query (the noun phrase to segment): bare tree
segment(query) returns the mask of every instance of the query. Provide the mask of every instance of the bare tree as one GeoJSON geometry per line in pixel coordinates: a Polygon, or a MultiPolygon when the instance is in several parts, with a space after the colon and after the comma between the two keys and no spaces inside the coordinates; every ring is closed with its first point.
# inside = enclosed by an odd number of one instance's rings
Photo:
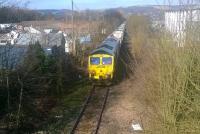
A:
{"type": "Polygon", "coordinates": [[[17,127],[19,128],[20,119],[21,109],[22,105],[23,93],[24,87],[23,82],[20,78],[19,73],[18,75],[18,81],[20,85],[20,93],[19,98],[20,96],[19,102],[17,116],[17,127]]]}

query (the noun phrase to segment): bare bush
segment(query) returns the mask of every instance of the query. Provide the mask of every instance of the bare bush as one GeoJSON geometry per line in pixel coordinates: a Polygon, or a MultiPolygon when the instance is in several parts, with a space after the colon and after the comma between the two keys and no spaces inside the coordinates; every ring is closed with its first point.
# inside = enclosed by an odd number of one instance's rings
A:
{"type": "MultiPolygon", "coordinates": [[[[192,40],[199,34],[198,30],[193,29],[192,32],[197,32],[194,34],[188,34],[188,38],[184,45],[185,47],[181,48],[177,47],[177,44],[173,40],[171,36],[164,32],[151,33],[151,35],[147,36],[146,41],[145,47],[141,47],[139,56],[142,57],[146,54],[148,58],[142,60],[142,62],[146,62],[145,66],[148,66],[148,70],[143,72],[143,74],[145,77],[145,86],[146,88],[143,93],[144,95],[144,100],[146,101],[146,105],[150,106],[153,110],[151,114],[150,114],[152,118],[149,124],[149,128],[146,132],[167,134],[190,133],[200,133],[199,124],[199,116],[200,112],[199,101],[200,91],[199,93],[200,85],[200,74],[199,70],[200,66],[200,50],[198,45],[196,45],[200,42],[192,40]]],[[[140,26],[143,26],[144,22],[137,23],[137,20],[132,20],[140,26]]],[[[133,41],[132,46],[136,45],[141,43],[134,43],[134,34],[133,37],[133,41]]],[[[143,42],[143,38],[139,38],[139,42],[143,42]]],[[[149,32],[144,30],[141,35],[149,32]]],[[[130,29],[129,33],[135,31],[130,29]]],[[[127,23],[131,26],[132,23],[127,23]]],[[[138,31],[135,33],[137,36],[138,31]]]]}

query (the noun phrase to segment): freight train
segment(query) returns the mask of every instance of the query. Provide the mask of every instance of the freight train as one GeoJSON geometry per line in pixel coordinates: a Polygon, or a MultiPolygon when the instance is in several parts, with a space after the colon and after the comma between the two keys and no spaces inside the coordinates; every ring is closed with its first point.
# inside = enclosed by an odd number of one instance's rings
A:
{"type": "Polygon", "coordinates": [[[116,68],[118,61],[119,54],[123,39],[124,39],[125,28],[126,24],[124,23],[123,23],[111,34],[100,44],[100,46],[91,52],[88,59],[88,67],[89,79],[93,81],[102,82],[112,82],[116,75],[116,68]]]}

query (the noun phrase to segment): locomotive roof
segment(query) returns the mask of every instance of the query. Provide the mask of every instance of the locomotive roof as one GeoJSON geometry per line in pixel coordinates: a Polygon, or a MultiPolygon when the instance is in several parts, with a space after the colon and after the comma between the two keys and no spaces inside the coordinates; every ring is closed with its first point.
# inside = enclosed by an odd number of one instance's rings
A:
{"type": "Polygon", "coordinates": [[[114,37],[112,33],[111,35],[107,37],[104,41],[104,42],[107,41],[114,41],[118,42],[118,40],[115,36],[114,37]]]}
{"type": "Polygon", "coordinates": [[[99,48],[98,48],[91,52],[91,54],[104,54],[115,55],[116,50],[118,47],[119,43],[116,41],[104,41],[99,48]]]}
{"type": "MultiPolygon", "coordinates": [[[[117,38],[112,34],[108,36],[98,48],[94,50],[90,53],[91,55],[94,54],[106,54],[114,56],[116,53],[117,49],[118,49],[120,44],[119,43],[119,39],[117,38]]],[[[125,23],[124,23],[118,27],[113,33],[120,31],[123,33],[125,28],[125,23]]]]}
{"type": "Polygon", "coordinates": [[[100,47],[102,48],[95,49],[95,50],[91,52],[91,56],[93,54],[106,54],[114,56],[112,55],[114,55],[113,51],[108,49],[104,47],[100,47]]]}

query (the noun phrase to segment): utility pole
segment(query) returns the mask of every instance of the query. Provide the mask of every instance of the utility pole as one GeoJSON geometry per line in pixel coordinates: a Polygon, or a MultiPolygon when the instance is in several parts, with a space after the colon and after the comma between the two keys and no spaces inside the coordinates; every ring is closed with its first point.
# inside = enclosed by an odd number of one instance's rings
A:
{"type": "Polygon", "coordinates": [[[74,4],[73,0],[71,0],[72,4],[72,45],[73,49],[72,47],[73,53],[74,57],[76,54],[76,49],[75,38],[74,25],[74,4]]]}

